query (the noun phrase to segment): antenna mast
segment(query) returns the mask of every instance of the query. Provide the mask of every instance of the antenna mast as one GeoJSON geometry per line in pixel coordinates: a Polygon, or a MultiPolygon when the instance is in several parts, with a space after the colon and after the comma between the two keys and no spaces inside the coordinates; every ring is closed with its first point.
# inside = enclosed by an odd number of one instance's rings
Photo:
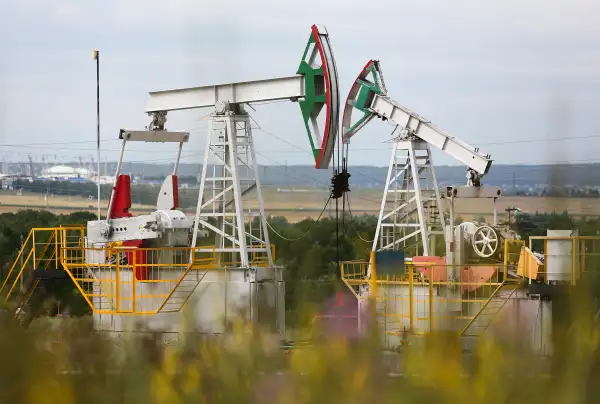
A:
{"type": "Polygon", "coordinates": [[[100,199],[101,197],[100,190],[100,109],[99,86],[99,51],[94,49],[93,53],[93,57],[96,62],[96,96],[97,118],[97,177],[96,175],[97,183],[97,217],[99,221],[101,217],[100,199]]]}

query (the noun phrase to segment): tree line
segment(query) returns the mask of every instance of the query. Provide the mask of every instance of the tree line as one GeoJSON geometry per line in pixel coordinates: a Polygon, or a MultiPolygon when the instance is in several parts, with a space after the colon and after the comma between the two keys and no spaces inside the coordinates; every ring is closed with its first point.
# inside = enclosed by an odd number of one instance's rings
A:
{"type": "MultiPolygon", "coordinates": [[[[291,223],[283,217],[271,217],[267,220],[274,231],[270,231],[271,242],[276,245],[276,263],[284,266],[284,279],[286,283],[286,306],[292,322],[296,308],[302,303],[312,302],[316,304],[343,286],[340,281],[338,261],[349,260],[368,260],[371,243],[377,221],[376,217],[364,215],[345,219],[343,225],[336,223],[335,219],[325,218],[318,221],[308,219],[295,223],[291,223]]],[[[25,210],[15,213],[0,214],[0,272],[4,279],[18,253],[22,239],[26,238],[31,227],[49,227],[61,225],[84,224],[89,220],[96,220],[95,215],[85,212],[77,212],[66,215],[56,215],[46,211],[25,210]]],[[[511,225],[526,241],[531,236],[546,235],[546,229],[578,229],[580,235],[598,235],[600,231],[600,218],[587,218],[575,219],[565,212],[549,214],[520,214],[511,225]]],[[[88,312],[87,306],[71,282],[66,282],[66,286],[59,288],[57,299],[69,302],[70,306],[77,307],[74,311],[82,314],[88,312]]]]}

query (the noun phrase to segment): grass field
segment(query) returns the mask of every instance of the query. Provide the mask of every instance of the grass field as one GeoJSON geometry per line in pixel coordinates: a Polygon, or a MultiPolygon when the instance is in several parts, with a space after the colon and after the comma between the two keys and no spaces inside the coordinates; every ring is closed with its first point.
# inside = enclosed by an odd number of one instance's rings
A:
{"type": "MultiPolygon", "coordinates": [[[[30,194],[17,195],[13,192],[0,192],[0,213],[13,212],[24,209],[42,209],[50,211],[54,213],[68,213],[76,211],[85,211],[96,212],[97,208],[97,201],[75,196],[71,197],[59,196],[54,196],[50,197],[46,200],[43,194],[32,193],[30,194]]],[[[149,211],[153,210],[153,207],[134,204],[131,209],[136,213],[149,211]]],[[[108,201],[101,201],[101,206],[104,212],[108,205],[108,201]]]]}
{"type": "MultiPolygon", "coordinates": [[[[263,194],[267,214],[275,216],[284,216],[291,221],[297,221],[307,218],[316,218],[323,208],[328,196],[327,192],[320,190],[313,191],[297,190],[279,190],[275,188],[263,187],[263,194]]],[[[519,207],[523,213],[543,213],[568,211],[573,216],[600,216],[600,200],[591,198],[528,197],[507,196],[498,198],[496,205],[499,220],[503,220],[506,216],[505,209],[509,207],[519,207]]],[[[44,209],[56,213],[68,213],[74,211],[96,211],[96,201],[85,198],[56,196],[50,197],[46,200],[42,194],[24,194],[20,196],[13,193],[0,192],[0,213],[12,212],[24,209],[44,209]]],[[[377,215],[380,207],[381,195],[381,190],[354,190],[349,195],[350,204],[353,215],[371,214],[377,215]]],[[[456,215],[468,220],[484,216],[489,223],[492,218],[493,205],[491,201],[471,199],[458,201],[455,206],[456,215]]],[[[142,213],[154,211],[154,206],[134,204],[131,210],[135,213],[142,213]]],[[[323,216],[335,215],[335,201],[331,200],[323,216]]],[[[108,201],[102,201],[101,205],[104,212],[108,204],[108,201]]],[[[339,209],[343,208],[340,201],[339,209]]],[[[192,209],[185,212],[191,213],[192,209]]]]}

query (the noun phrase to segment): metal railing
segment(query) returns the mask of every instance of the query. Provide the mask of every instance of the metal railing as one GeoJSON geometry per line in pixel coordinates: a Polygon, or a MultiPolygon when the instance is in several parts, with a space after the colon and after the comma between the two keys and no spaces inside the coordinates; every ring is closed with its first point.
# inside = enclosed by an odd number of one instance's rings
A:
{"type": "Polygon", "coordinates": [[[156,314],[163,311],[167,303],[182,286],[182,282],[189,279],[189,274],[195,275],[192,279],[193,286],[187,284],[183,296],[179,296],[177,306],[169,305],[168,311],[176,311],[180,310],[209,270],[216,269],[216,255],[214,246],[207,252],[207,246],[193,248],[187,247],[143,248],[115,246],[104,248],[83,248],[79,251],[64,249],[60,255],[65,269],[95,314],[156,314]]]}
{"type": "Polygon", "coordinates": [[[368,263],[361,261],[347,261],[341,263],[341,278],[344,283],[354,295],[358,299],[360,298],[357,287],[364,284],[368,283],[367,274],[367,269],[368,263]]]}
{"type": "Polygon", "coordinates": [[[385,332],[392,334],[403,333],[407,330],[416,333],[422,333],[438,330],[457,329],[476,316],[485,303],[501,284],[502,265],[473,266],[441,265],[425,263],[413,263],[406,266],[406,276],[393,278],[387,275],[384,279],[377,279],[378,291],[376,298],[384,302],[386,310],[385,317],[391,317],[394,321],[386,321],[385,332]]]}
{"type": "MultiPolygon", "coordinates": [[[[105,248],[93,248],[85,246],[85,230],[83,226],[59,226],[59,227],[31,229],[6,277],[2,281],[0,292],[5,305],[9,304],[18,313],[27,304],[39,282],[46,274],[39,271],[64,270],[95,314],[153,314],[178,311],[182,308],[209,271],[239,265],[233,258],[229,260],[222,253],[218,262],[215,246],[148,248],[127,247],[117,242],[105,248]]],[[[252,252],[250,259],[252,266],[265,267],[269,264],[266,252],[252,252]]],[[[271,254],[275,260],[275,246],[271,244],[271,254]]]]}
{"type": "Polygon", "coordinates": [[[530,238],[528,246],[523,240],[505,240],[503,263],[447,265],[432,257],[431,262],[406,262],[393,269],[394,274],[378,274],[374,260],[344,262],[341,266],[341,278],[350,290],[360,299],[369,298],[376,307],[377,322],[384,333],[388,335],[420,334],[436,330],[455,330],[462,334],[474,327],[485,329],[489,326],[493,318],[515,294],[516,289],[528,282],[567,283],[574,285],[581,281],[586,273],[599,266],[600,262],[600,236],[581,236],[559,237],[537,236],[530,238]],[[358,291],[361,286],[369,286],[367,294],[360,296],[358,291]],[[559,245],[548,246],[556,240],[563,243],[559,245]]]}
{"type": "Polygon", "coordinates": [[[83,226],[61,226],[49,228],[32,228],[27,237],[23,242],[14,262],[0,287],[0,293],[3,297],[3,304],[8,305],[17,302],[14,310],[22,309],[27,304],[39,282],[41,275],[40,271],[62,270],[61,261],[59,253],[60,247],[72,249],[82,249],[84,241],[84,231],[83,226]]]}
{"type": "Polygon", "coordinates": [[[562,237],[550,236],[532,236],[529,240],[529,246],[524,248],[525,256],[522,261],[521,275],[528,279],[530,283],[537,281],[546,283],[565,282],[575,285],[581,280],[584,273],[599,267],[600,263],[600,236],[566,236],[562,237]],[[533,251],[538,252],[539,258],[532,259],[533,251]]]}
{"type": "MultiPolygon", "coordinates": [[[[269,266],[268,257],[266,252],[266,244],[252,243],[247,246],[253,248],[264,248],[265,251],[253,251],[249,253],[249,265],[257,267],[265,267],[269,266]]],[[[240,266],[242,263],[239,258],[233,258],[239,254],[235,253],[222,253],[222,257],[225,257],[225,259],[221,261],[221,266],[232,267],[240,266]]],[[[275,261],[276,259],[276,246],[273,244],[271,244],[271,252],[272,260],[275,261]]]]}
{"type": "Polygon", "coordinates": [[[64,271],[73,282],[94,313],[112,314],[155,314],[162,311],[179,311],[187,301],[208,270],[215,268],[215,247],[181,248],[134,248],[119,246],[103,248],[85,248],[85,231],[83,226],[60,226],[49,228],[34,228],[30,231],[0,287],[3,304],[19,315],[23,315],[23,311],[41,280],[50,276],[49,271],[64,271]]]}
{"type": "Polygon", "coordinates": [[[355,288],[361,285],[370,285],[370,296],[376,307],[376,314],[378,323],[383,332],[388,335],[400,336],[407,332],[421,334],[435,330],[448,329],[459,331],[481,311],[486,303],[503,284],[505,268],[503,264],[477,265],[443,265],[433,262],[406,262],[403,273],[392,275],[388,274],[378,275],[375,266],[371,266],[370,278],[366,277],[369,262],[352,261],[343,263],[341,270],[342,279],[355,294],[355,288]]]}
{"type": "Polygon", "coordinates": [[[505,279],[500,286],[497,287],[477,312],[462,329],[460,333],[461,336],[478,336],[483,334],[491,324],[509,300],[510,300],[517,289],[518,285],[515,283],[511,283],[505,279]],[[474,333],[468,334],[470,329],[474,329],[474,333]],[[503,287],[508,287],[508,290],[503,292],[503,287]]]}

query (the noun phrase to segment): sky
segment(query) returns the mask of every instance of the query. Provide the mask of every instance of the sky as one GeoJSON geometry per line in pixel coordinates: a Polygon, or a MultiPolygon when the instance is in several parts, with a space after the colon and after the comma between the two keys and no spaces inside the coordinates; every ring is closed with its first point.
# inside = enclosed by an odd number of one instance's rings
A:
{"type": "MultiPolygon", "coordinates": [[[[148,91],[287,76],[295,73],[313,23],[322,24],[328,28],[339,72],[342,101],[365,63],[372,58],[380,59],[390,97],[433,122],[436,126],[492,155],[495,164],[532,164],[552,162],[600,162],[600,135],[596,122],[600,107],[600,2],[590,0],[419,1],[385,0],[369,3],[356,0],[251,1],[231,0],[216,2],[184,0],[21,0],[4,3],[0,36],[0,161],[25,160],[30,154],[34,161],[61,162],[81,158],[87,163],[95,154],[96,124],[96,72],[91,50],[99,49],[101,57],[101,120],[102,160],[117,160],[119,128],[142,129],[150,121],[144,112],[148,91]]],[[[262,129],[253,131],[260,164],[314,164],[298,105],[288,102],[256,106],[252,115],[262,129]]],[[[375,120],[354,138],[350,148],[351,165],[387,166],[391,145],[386,142],[394,127],[375,120]]],[[[191,130],[191,139],[184,149],[182,162],[201,163],[207,130],[206,109],[169,114],[168,130],[191,130]]],[[[125,161],[170,162],[176,155],[176,146],[135,144],[126,152],[125,161]]],[[[458,164],[449,155],[434,153],[436,164],[458,164]]]]}

